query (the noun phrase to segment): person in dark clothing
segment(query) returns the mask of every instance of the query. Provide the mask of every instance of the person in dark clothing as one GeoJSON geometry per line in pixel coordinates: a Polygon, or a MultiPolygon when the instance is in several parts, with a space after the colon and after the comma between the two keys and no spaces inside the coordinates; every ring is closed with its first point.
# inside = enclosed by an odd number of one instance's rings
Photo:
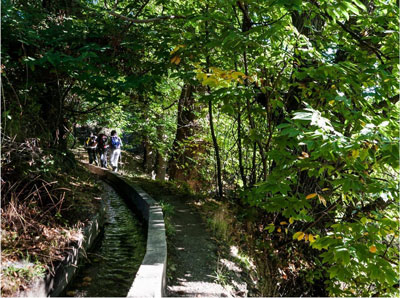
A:
{"type": "Polygon", "coordinates": [[[108,143],[108,138],[105,134],[101,133],[100,133],[97,138],[98,145],[97,148],[100,158],[101,167],[106,168],[107,168],[107,157],[109,144],[108,143]]]}
{"type": "Polygon", "coordinates": [[[85,142],[85,149],[87,150],[89,159],[89,164],[95,163],[95,165],[98,165],[97,154],[96,155],[97,147],[97,138],[91,131],[90,135],[85,142]]]}

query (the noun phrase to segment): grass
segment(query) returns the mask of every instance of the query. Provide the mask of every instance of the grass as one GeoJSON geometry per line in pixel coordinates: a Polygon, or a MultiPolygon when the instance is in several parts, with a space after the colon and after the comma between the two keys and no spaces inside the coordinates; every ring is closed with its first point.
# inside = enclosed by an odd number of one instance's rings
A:
{"type": "Polygon", "coordinates": [[[171,218],[174,214],[175,213],[174,208],[172,205],[162,200],[160,200],[159,203],[163,211],[165,225],[166,229],[166,233],[167,237],[170,237],[176,234],[176,230],[172,223],[171,222],[171,218]]]}
{"type": "Polygon", "coordinates": [[[221,260],[225,259],[232,263],[232,267],[240,268],[242,272],[240,279],[246,282],[249,294],[254,295],[259,295],[256,284],[257,276],[257,272],[252,259],[246,252],[245,244],[240,241],[242,230],[237,220],[235,206],[228,202],[215,200],[210,198],[206,198],[195,204],[205,220],[209,228],[215,237],[218,243],[220,256],[219,264],[214,276],[216,282],[220,284],[230,291],[234,283],[236,273],[230,271],[234,268],[229,267],[225,267],[221,260]]]}
{"type": "Polygon", "coordinates": [[[243,267],[247,269],[248,271],[255,270],[255,266],[250,256],[249,256],[244,252],[240,250],[236,246],[232,245],[230,248],[230,255],[234,257],[242,266],[243,267]]]}
{"type": "Polygon", "coordinates": [[[46,265],[39,263],[34,264],[26,261],[25,262],[9,263],[8,266],[2,264],[2,268],[1,271],[2,277],[1,292],[2,296],[7,296],[11,295],[21,289],[26,289],[27,285],[37,278],[43,278],[45,274],[46,270],[46,265]]]}
{"type": "Polygon", "coordinates": [[[225,287],[228,285],[228,280],[229,278],[226,273],[222,270],[218,268],[217,269],[215,272],[214,278],[215,282],[225,287]]]}
{"type": "Polygon", "coordinates": [[[230,224],[230,222],[225,213],[224,210],[217,209],[215,213],[213,213],[211,217],[207,220],[209,226],[217,238],[218,238],[224,241],[228,239],[230,234],[229,228],[230,224]]]}
{"type": "Polygon", "coordinates": [[[45,271],[44,265],[39,263],[37,264],[27,263],[22,267],[18,267],[14,265],[12,265],[2,268],[2,271],[5,276],[11,276],[15,277],[17,276],[23,278],[27,280],[31,280],[38,277],[44,277],[45,271]]]}
{"type": "Polygon", "coordinates": [[[207,198],[203,198],[202,202],[195,203],[196,206],[203,215],[204,220],[205,219],[208,226],[211,230],[217,239],[227,243],[231,237],[231,235],[235,232],[232,230],[233,226],[233,219],[234,217],[227,203],[217,201],[213,199],[207,198]]]}
{"type": "Polygon", "coordinates": [[[174,208],[172,205],[164,201],[160,200],[159,203],[162,209],[165,216],[171,217],[175,213],[174,208]]]}

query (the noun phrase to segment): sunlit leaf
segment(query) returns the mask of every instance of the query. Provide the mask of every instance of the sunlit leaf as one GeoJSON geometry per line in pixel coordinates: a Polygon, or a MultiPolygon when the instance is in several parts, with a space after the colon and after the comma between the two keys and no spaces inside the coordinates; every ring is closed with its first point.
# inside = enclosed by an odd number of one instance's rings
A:
{"type": "Polygon", "coordinates": [[[296,239],[300,241],[301,240],[304,238],[305,234],[304,232],[298,231],[300,232],[296,232],[293,236],[293,239],[296,239]]]}
{"type": "Polygon", "coordinates": [[[177,45],[170,53],[170,55],[172,55],[176,52],[181,48],[184,48],[186,46],[184,45],[177,45]]]}
{"type": "Polygon", "coordinates": [[[309,199],[311,199],[317,196],[317,193],[313,193],[306,196],[307,201],[309,199]]]}
{"type": "Polygon", "coordinates": [[[318,194],[319,201],[326,207],[327,205],[326,199],[322,196],[323,195],[318,194]]]}

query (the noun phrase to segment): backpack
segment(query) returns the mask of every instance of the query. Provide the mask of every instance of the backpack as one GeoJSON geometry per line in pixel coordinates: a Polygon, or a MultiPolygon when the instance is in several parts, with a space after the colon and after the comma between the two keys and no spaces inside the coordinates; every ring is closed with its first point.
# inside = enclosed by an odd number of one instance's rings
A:
{"type": "Polygon", "coordinates": [[[114,149],[119,149],[121,144],[120,138],[116,136],[112,136],[114,137],[111,137],[111,147],[114,149]]]}
{"type": "Polygon", "coordinates": [[[98,144],[100,146],[97,146],[101,149],[106,149],[108,147],[107,142],[108,137],[105,135],[100,135],[98,139],[99,139],[98,144]]]}
{"type": "Polygon", "coordinates": [[[89,136],[85,142],[85,147],[88,147],[90,142],[90,138],[91,139],[89,136]]]}
{"type": "Polygon", "coordinates": [[[86,146],[89,147],[96,147],[97,145],[96,139],[98,139],[94,136],[91,137],[90,136],[86,142],[86,146]]]}

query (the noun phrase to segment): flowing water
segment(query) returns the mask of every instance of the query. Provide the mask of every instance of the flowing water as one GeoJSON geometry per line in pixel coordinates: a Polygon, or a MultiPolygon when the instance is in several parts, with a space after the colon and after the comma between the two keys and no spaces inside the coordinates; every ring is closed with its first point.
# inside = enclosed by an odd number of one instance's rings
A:
{"type": "Polygon", "coordinates": [[[96,241],[93,248],[87,253],[88,259],[84,264],[80,265],[77,274],[62,295],[64,296],[85,297],[126,297],[128,292],[145,254],[146,244],[145,230],[140,221],[113,189],[109,186],[105,184],[105,190],[108,195],[108,198],[105,203],[107,207],[105,228],[96,241]]]}

